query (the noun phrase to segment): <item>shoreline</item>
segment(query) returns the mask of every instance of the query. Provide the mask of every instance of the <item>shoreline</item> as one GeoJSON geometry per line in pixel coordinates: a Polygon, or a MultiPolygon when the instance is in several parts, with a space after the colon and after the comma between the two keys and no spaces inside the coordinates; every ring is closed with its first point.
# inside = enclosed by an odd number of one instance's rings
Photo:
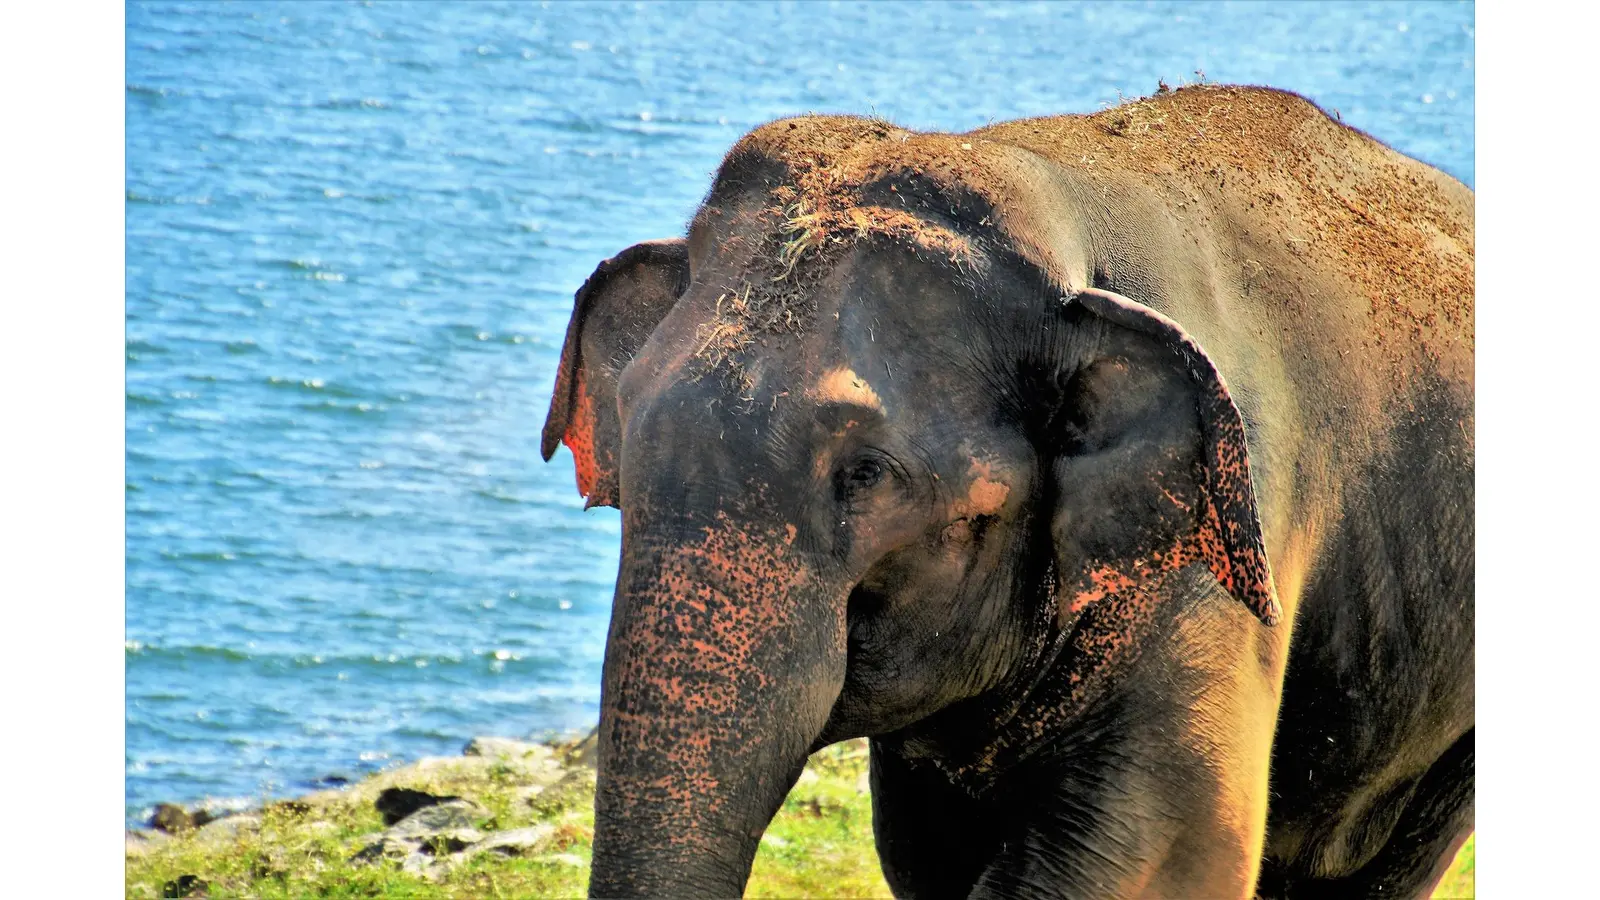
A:
{"type": "Polygon", "coordinates": [[[269,815],[280,810],[299,814],[351,804],[375,803],[387,790],[417,790],[403,785],[422,783],[437,785],[508,775],[524,781],[524,795],[532,797],[552,785],[593,769],[597,729],[592,729],[585,735],[534,741],[481,735],[469,740],[458,757],[425,756],[408,763],[392,765],[344,783],[234,807],[230,799],[209,797],[189,806],[168,802],[157,802],[140,824],[125,827],[128,857],[141,856],[167,841],[182,838],[204,842],[220,834],[233,835],[259,825],[269,815]]]}
{"type": "MultiPolygon", "coordinates": [[[[169,814],[170,831],[152,827],[125,830],[125,890],[128,897],[241,897],[264,898],[401,896],[412,897],[564,897],[585,895],[592,842],[596,733],[573,740],[542,742],[486,737],[470,740],[460,756],[424,758],[378,772],[347,785],[308,793],[197,823],[187,808],[169,814]]],[[[887,897],[872,836],[865,740],[838,744],[815,753],[761,842],[746,896],[822,896],[887,897]]]]}
{"type": "MultiPolygon", "coordinates": [[[[270,898],[403,896],[412,898],[581,897],[586,893],[593,834],[596,732],[580,738],[541,742],[491,737],[473,738],[458,756],[428,757],[380,771],[347,785],[278,800],[190,827],[174,817],[175,833],[149,827],[126,830],[124,893],[129,898],[224,897],[270,898]]],[[[761,840],[746,893],[748,897],[888,897],[873,838],[866,740],[836,744],[814,754],[761,840]]],[[[1475,835],[1461,850],[1433,897],[1468,898],[1474,896],[1475,835]]]]}
{"type": "MultiPolygon", "coordinates": [[[[164,808],[178,809],[207,823],[245,813],[257,812],[274,804],[345,790],[392,772],[408,769],[427,760],[454,759],[458,757],[424,753],[416,756],[382,756],[375,761],[362,760],[348,769],[335,765],[310,769],[327,773],[316,777],[299,777],[279,787],[268,781],[255,793],[225,794],[206,794],[188,799],[170,799],[176,792],[150,799],[138,807],[125,803],[124,826],[128,832],[159,830],[151,821],[164,808]]],[[[585,740],[596,732],[597,726],[591,725],[586,728],[551,729],[535,730],[520,738],[481,735],[466,739],[457,755],[465,756],[476,741],[513,741],[521,744],[565,747],[585,740]]]]}

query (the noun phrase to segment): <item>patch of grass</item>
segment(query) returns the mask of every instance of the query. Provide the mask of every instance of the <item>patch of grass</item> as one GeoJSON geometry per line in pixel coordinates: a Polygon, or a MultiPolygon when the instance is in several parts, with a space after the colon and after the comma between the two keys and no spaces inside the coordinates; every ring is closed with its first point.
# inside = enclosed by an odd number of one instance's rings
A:
{"type": "Polygon", "coordinates": [[[171,838],[144,853],[128,857],[125,872],[126,897],[161,898],[168,884],[188,874],[205,881],[208,897],[262,898],[266,900],[312,897],[456,898],[582,896],[585,892],[593,829],[593,775],[589,770],[576,769],[561,781],[530,797],[513,767],[493,763],[431,770],[412,768],[381,774],[344,792],[323,792],[300,804],[280,804],[266,808],[257,827],[244,824],[235,835],[222,834],[215,826],[171,838]],[[485,810],[476,825],[483,832],[497,832],[548,821],[556,826],[555,837],[532,858],[505,857],[490,852],[474,858],[434,882],[401,869],[393,862],[360,863],[351,858],[386,827],[371,800],[378,785],[397,782],[431,792],[469,797],[485,810]]]}
{"type": "MultiPolygon", "coordinates": [[[[513,768],[494,764],[485,767],[385,773],[343,792],[326,792],[296,804],[278,804],[265,810],[257,827],[239,827],[233,835],[216,826],[174,838],[126,860],[125,887],[129,898],[161,898],[166,884],[189,874],[207,882],[207,897],[282,900],[293,898],[489,898],[582,897],[586,893],[593,834],[593,778],[590,770],[574,770],[557,784],[531,796],[513,768]],[[477,827],[491,833],[548,821],[556,827],[555,836],[532,857],[508,857],[484,852],[434,882],[402,870],[395,862],[355,863],[350,860],[384,826],[370,799],[380,781],[470,797],[486,810],[477,827]]],[[[830,747],[814,755],[762,840],[746,893],[749,897],[889,897],[873,844],[865,740],[830,747]]],[[[1470,838],[1434,898],[1473,898],[1474,843],[1470,838]]]]}
{"type": "Polygon", "coordinates": [[[870,795],[866,781],[867,747],[865,740],[831,746],[815,754],[763,837],[745,896],[775,898],[814,897],[887,898],[892,896],[883,878],[873,842],[870,795]]]}
{"type": "Polygon", "coordinates": [[[1475,896],[1475,835],[1469,838],[1458,853],[1449,872],[1437,887],[1432,895],[1433,900],[1469,900],[1475,896]]]}

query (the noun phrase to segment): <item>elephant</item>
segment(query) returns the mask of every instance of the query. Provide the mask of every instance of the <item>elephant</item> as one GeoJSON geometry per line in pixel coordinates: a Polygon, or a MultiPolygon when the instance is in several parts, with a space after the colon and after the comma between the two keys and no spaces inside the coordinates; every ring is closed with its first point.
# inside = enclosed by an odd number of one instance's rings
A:
{"type": "Polygon", "coordinates": [[[760,838],[812,753],[840,740],[868,738],[874,839],[887,883],[898,897],[1426,897],[1474,826],[1474,195],[1464,184],[1333,119],[1304,97],[1275,89],[1204,84],[1178,88],[1096,113],[1004,122],[961,134],[917,133],[874,118],[809,114],[758,126],[732,146],[683,236],[635,244],[600,264],[577,292],[543,434],[542,457],[568,446],[585,503],[621,510],[621,554],[602,675],[591,896],[739,896],[760,838]]]}

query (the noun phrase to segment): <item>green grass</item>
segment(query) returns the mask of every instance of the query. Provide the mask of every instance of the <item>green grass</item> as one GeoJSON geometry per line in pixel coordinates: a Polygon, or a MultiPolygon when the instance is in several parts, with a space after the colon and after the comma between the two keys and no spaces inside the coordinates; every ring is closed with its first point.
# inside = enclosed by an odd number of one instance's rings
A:
{"type": "Polygon", "coordinates": [[[1435,890],[1432,896],[1433,900],[1458,900],[1458,898],[1473,898],[1475,885],[1475,835],[1469,838],[1458,853],[1450,870],[1435,890]]]}
{"type": "Polygon", "coordinates": [[[810,897],[886,898],[892,896],[882,876],[872,838],[871,801],[866,779],[867,747],[865,740],[830,747],[814,755],[806,770],[764,835],[746,892],[749,897],[787,898],[810,897]]]}
{"type": "MultiPolygon", "coordinates": [[[[188,873],[207,881],[209,897],[274,898],[487,898],[580,897],[585,894],[593,831],[591,771],[578,769],[559,785],[529,799],[511,769],[495,765],[472,770],[386,773],[344,792],[315,795],[305,805],[281,804],[267,808],[258,831],[247,829],[232,837],[206,832],[177,837],[127,861],[125,883],[128,898],[161,898],[164,884],[188,873]],[[486,808],[479,830],[494,832],[548,821],[556,826],[555,838],[532,859],[484,854],[434,882],[401,870],[396,863],[358,864],[349,860],[365,843],[363,837],[384,828],[370,798],[387,783],[470,797],[486,808]]],[[[749,897],[889,897],[872,842],[870,797],[866,787],[866,743],[860,740],[831,747],[816,754],[762,840],[747,891],[749,897]]],[[[1474,843],[1469,839],[1435,898],[1473,897],[1474,843]]]]}

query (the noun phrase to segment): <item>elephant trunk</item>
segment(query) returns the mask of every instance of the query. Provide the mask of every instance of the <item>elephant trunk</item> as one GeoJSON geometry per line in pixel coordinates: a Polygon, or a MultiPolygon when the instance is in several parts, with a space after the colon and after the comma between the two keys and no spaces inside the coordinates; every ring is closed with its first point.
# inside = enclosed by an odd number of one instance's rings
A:
{"type": "Polygon", "coordinates": [[[697,896],[731,897],[742,893],[760,837],[803,768],[810,747],[823,728],[844,679],[846,635],[844,603],[823,595],[794,545],[795,529],[736,528],[720,513],[690,541],[667,542],[643,527],[637,515],[625,515],[624,545],[603,676],[595,834],[590,891],[592,897],[697,896]]]}

